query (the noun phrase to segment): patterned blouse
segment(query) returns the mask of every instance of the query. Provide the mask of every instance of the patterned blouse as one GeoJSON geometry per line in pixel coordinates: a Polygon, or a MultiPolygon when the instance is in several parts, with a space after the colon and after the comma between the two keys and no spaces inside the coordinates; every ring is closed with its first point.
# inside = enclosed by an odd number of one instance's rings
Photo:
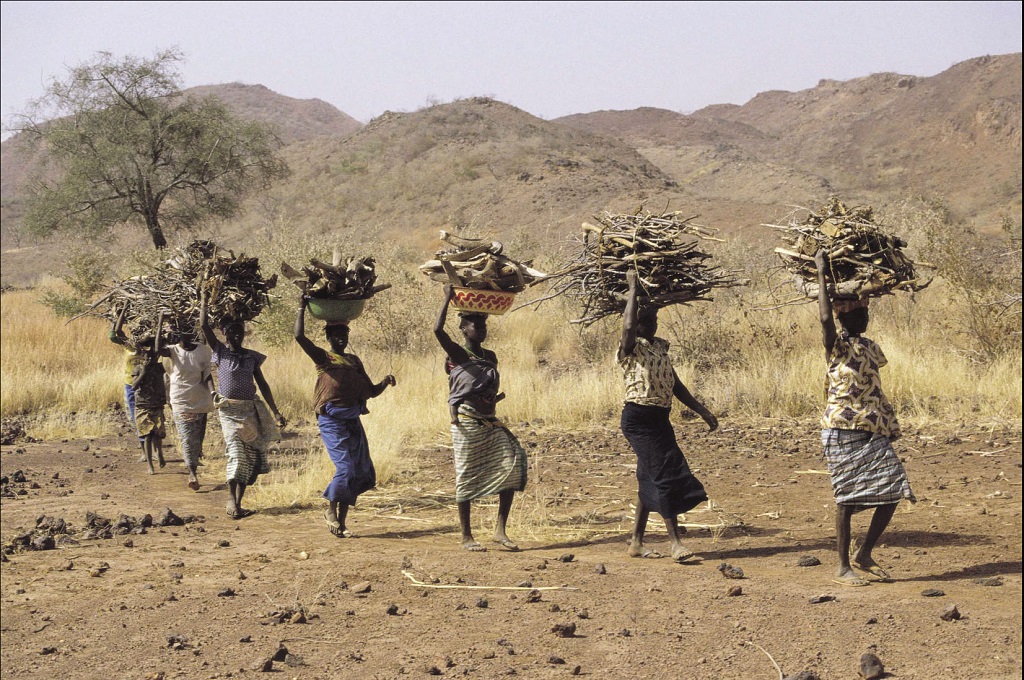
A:
{"type": "Polygon", "coordinates": [[[900,427],[893,408],[882,390],[879,369],[887,364],[887,360],[879,346],[872,340],[861,337],[839,336],[828,359],[826,379],[826,407],[821,420],[821,428],[828,429],[861,430],[875,433],[895,439],[900,436],[900,427]]]}
{"type": "Polygon", "coordinates": [[[652,342],[638,336],[633,354],[623,357],[616,354],[616,361],[623,370],[626,389],[624,401],[644,405],[671,408],[675,380],[671,362],[668,355],[669,343],[663,339],[655,337],[652,342]]]}
{"type": "Polygon", "coordinates": [[[252,350],[244,349],[240,352],[236,352],[223,343],[217,342],[212,349],[212,363],[217,367],[217,388],[221,395],[228,399],[243,400],[256,400],[257,388],[254,378],[254,374],[257,368],[261,367],[267,357],[260,353],[252,350]]]}

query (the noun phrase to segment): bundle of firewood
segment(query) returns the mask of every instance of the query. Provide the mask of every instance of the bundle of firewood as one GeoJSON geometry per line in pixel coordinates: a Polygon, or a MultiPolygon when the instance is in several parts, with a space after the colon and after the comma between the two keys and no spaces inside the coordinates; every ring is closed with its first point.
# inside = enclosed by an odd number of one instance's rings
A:
{"type": "Polygon", "coordinates": [[[808,298],[818,298],[818,279],[814,257],[820,248],[825,251],[829,266],[832,298],[859,299],[890,294],[896,290],[918,291],[927,287],[931,280],[922,280],[915,270],[915,264],[902,250],[908,245],[904,240],[888,232],[875,221],[871,206],[849,208],[837,198],[833,197],[819,212],[809,211],[802,223],[785,226],[767,224],[762,226],[780,230],[786,246],[774,249],[781,258],[785,269],[791,274],[798,292],[808,298]]]}
{"type": "Polygon", "coordinates": [[[599,225],[584,223],[582,246],[576,258],[550,277],[557,280],[552,296],[565,295],[582,306],[582,316],[572,322],[589,325],[605,317],[624,312],[628,289],[626,274],[630,269],[637,272],[641,305],[657,307],[708,299],[712,289],[746,285],[729,272],[705,262],[712,257],[698,248],[701,239],[714,239],[712,230],[693,222],[696,216],[684,217],[681,212],[654,214],[639,210],[630,214],[603,213],[595,218],[599,225]]]}
{"type": "Polygon", "coordinates": [[[436,281],[452,284],[457,287],[518,293],[547,275],[530,267],[531,261],[519,262],[502,254],[503,244],[497,241],[487,243],[477,239],[461,238],[441,230],[441,240],[454,247],[440,250],[435,255],[435,259],[428,261],[419,267],[420,271],[436,281]]]}
{"type": "Polygon", "coordinates": [[[368,299],[378,292],[391,288],[391,284],[376,285],[375,260],[371,257],[348,257],[343,263],[340,251],[334,251],[332,265],[312,258],[309,264],[300,271],[284,262],[280,265],[282,274],[290,279],[308,298],[339,300],[368,299]]]}
{"type": "Polygon", "coordinates": [[[199,309],[202,295],[208,296],[208,315],[213,324],[229,319],[247,321],[256,317],[269,302],[269,292],[276,284],[276,275],[266,279],[261,275],[258,259],[221,251],[211,241],[195,241],[179,249],[166,261],[156,266],[151,273],[115,282],[104,296],[90,306],[84,314],[101,317],[112,321],[123,317],[123,328],[131,344],[136,345],[144,338],[154,336],[158,318],[162,313],[164,320],[164,335],[195,339],[198,334],[199,309]]]}

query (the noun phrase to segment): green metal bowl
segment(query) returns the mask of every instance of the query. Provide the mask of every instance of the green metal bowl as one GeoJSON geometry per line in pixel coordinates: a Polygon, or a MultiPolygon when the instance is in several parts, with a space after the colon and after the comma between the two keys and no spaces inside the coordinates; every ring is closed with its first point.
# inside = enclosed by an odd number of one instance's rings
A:
{"type": "Polygon", "coordinates": [[[338,300],[310,298],[306,307],[314,318],[329,322],[351,321],[359,317],[363,311],[366,303],[366,299],[338,300]]]}

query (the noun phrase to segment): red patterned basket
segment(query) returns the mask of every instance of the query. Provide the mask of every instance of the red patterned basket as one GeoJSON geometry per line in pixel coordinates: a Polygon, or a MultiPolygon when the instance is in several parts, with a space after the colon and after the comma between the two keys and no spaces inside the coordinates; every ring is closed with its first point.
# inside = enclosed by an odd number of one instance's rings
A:
{"type": "Polygon", "coordinates": [[[513,304],[516,297],[516,293],[494,290],[485,290],[460,287],[454,287],[453,292],[452,306],[458,311],[468,313],[480,313],[492,315],[501,315],[508,311],[513,304]]]}

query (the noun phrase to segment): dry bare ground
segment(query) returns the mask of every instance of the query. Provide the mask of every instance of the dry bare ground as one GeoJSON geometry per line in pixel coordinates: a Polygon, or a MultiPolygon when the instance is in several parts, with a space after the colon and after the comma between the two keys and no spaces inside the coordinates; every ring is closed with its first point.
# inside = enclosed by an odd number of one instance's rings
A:
{"type": "MultiPolygon", "coordinates": [[[[472,554],[459,549],[450,451],[441,445],[414,453],[415,465],[388,487],[365,495],[349,520],[358,538],[336,539],[328,533],[320,509],[269,508],[238,522],[225,516],[221,461],[208,461],[200,493],[189,492],[176,454],[155,477],[146,476],[130,436],[3,446],[2,474],[9,479],[1,504],[4,541],[34,526],[40,516],[64,519],[73,531],[56,549],[13,553],[2,565],[2,675],[23,678],[255,678],[264,668],[296,678],[387,678],[434,675],[476,677],[775,678],[812,670],[822,678],[857,678],[860,654],[875,652],[895,679],[1021,677],[1021,431],[975,425],[940,431],[913,431],[897,444],[920,502],[901,506],[876,555],[897,581],[851,589],[830,582],[834,568],[831,496],[814,421],[727,421],[717,433],[706,434],[698,423],[676,421],[678,438],[714,502],[684,518],[691,528],[684,541],[704,559],[684,566],[665,559],[629,559],[624,552],[635,482],[633,456],[612,423],[566,433],[534,423],[514,427],[531,453],[531,482],[514,509],[513,530],[523,549],[472,554]],[[105,517],[160,515],[166,507],[197,521],[104,539],[85,539],[86,511],[105,517]],[[723,561],[744,570],[743,580],[726,580],[717,568],[723,561]],[[939,616],[953,604],[962,618],[946,621],[939,616]],[[807,556],[822,561],[819,566],[797,566],[807,556]]],[[[487,538],[494,505],[475,509],[478,538],[487,538]]],[[[650,547],[665,549],[664,528],[651,531],[650,547]]],[[[277,467],[296,464],[287,447],[274,459],[277,467]]],[[[867,518],[856,516],[858,534],[867,518]]]]}

